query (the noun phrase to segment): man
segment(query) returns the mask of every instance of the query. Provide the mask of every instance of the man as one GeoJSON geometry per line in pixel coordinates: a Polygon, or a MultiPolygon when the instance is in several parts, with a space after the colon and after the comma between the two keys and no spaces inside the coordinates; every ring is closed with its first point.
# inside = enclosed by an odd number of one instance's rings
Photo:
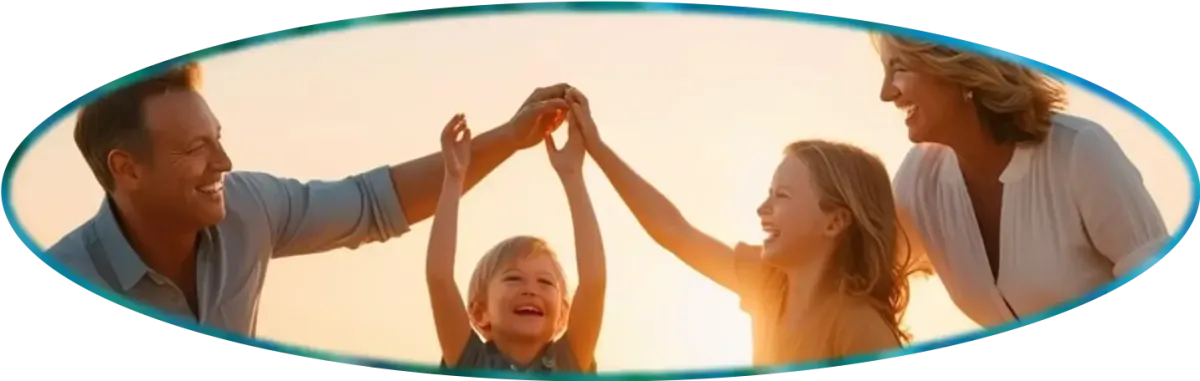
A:
{"type": "MultiPolygon", "coordinates": [[[[221,144],[221,126],[198,91],[199,66],[191,62],[116,91],[83,108],[78,116],[74,141],[107,194],[97,214],[51,247],[47,253],[75,273],[128,298],[196,322],[249,336],[254,336],[258,302],[268,261],[272,258],[322,252],[338,248],[355,248],[364,243],[382,242],[407,232],[410,225],[433,215],[444,174],[441,154],[435,153],[391,167],[382,167],[338,181],[303,182],[256,172],[231,172],[232,164],[221,144]]],[[[561,84],[536,90],[508,122],[475,138],[465,186],[469,189],[517,151],[540,143],[544,130],[560,124],[567,106],[563,98],[567,85],[561,84]]]]}

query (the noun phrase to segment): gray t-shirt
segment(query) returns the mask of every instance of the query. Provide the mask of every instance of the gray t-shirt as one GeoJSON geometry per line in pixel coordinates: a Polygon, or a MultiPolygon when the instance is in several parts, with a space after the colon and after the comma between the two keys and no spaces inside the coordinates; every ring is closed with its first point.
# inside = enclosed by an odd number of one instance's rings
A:
{"type": "MultiPolygon", "coordinates": [[[[548,344],[540,356],[523,369],[510,360],[491,342],[485,342],[477,335],[472,332],[455,368],[464,369],[478,369],[501,370],[534,373],[554,373],[561,372],[584,373],[596,373],[596,364],[594,360],[587,369],[583,369],[578,365],[578,361],[564,335],[562,339],[548,344]]],[[[440,366],[444,369],[450,369],[443,359],[440,366]]]]}

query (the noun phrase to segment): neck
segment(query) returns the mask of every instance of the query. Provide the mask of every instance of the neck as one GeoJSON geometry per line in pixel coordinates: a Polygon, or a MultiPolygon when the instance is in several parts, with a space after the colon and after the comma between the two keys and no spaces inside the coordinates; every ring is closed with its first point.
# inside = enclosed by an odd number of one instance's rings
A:
{"type": "Polygon", "coordinates": [[[526,367],[540,354],[546,344],[545,342],[540,342],[528,340],[523,340],[507,339],[502,336],[493,337],[493,341],[500,352],[517,365],[521,367],[526,367]]]}
{"type": "Polygon", "coordinates": [[[174,280],[195,261],[195,247],[200,228],[187,226],[177,223],[172,219],[153,213],[150,208],[141,208],[129,198],[113,195],[114,212],[121,230],[131,247],[149,268],[174,280]]]}
{"type": "Polygon", "coordinates": [[[1010,143],[998,144],[977,118],[968,118],[966,123],[961,124],[963,133],[955,139],[946,143],[955,153],[964,178],[969,183],[992,182],[997,181],[1010,162],[1015,150],[1015,145],[1010,143]]]}
{"type": "Polygon", "coordinates": [[[826,276],[831,255],[821,255],[817,259],[801,265],[791,266],[783,271],[787,276],[787,304],[793,308],[805,311],[809,310],[827,295],[834,291],[830,286],[831,279],[826,276]]]}

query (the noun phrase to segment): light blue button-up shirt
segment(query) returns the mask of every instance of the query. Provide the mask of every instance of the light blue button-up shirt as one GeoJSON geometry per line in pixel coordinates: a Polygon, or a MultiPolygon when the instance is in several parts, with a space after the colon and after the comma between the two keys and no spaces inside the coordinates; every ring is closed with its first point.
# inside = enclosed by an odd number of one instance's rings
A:
{"type": "Polygon", "coordinates": [[[268,263],[273,258],[322,252],[340,248],[354,249],[365,243],[382,242],[407,232],[409,228],[396,195],[388,167],[380,168],[338,181],[314,181],[306,183],[256,172],[231,172],[225,178],[226,219],[203,232],[197,252],[197,292],[199,311],[192,311],[180,289],[165,277],[148,268],[134,251],[118,226],[111,201],[106,198],[97,214],[46,250],[48,255],[79,276],[164,312],[195,320],[200,324],[251,336],[255,333],[258,304],[268,263]]]}

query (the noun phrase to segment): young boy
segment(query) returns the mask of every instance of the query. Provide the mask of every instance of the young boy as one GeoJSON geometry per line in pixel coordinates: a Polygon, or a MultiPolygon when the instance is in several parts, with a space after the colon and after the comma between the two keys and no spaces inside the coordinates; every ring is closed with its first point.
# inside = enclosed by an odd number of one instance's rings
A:
{"type": "Polygon", "coordinates": [[[492,369],[526,372],[562,372],[595,373],[594,354],[602,321],[606,284],[604,251],[598,226],[582,175],[582,165],[585,152],[576,122],[571,119],[569,140],[561,150],[556,148],[547,128],[546,144],[551,163],[559,176],[569,201],[574,227],[579,283],[572,303],[568,297],[562,269],[553,250],[541,239],[529,236],[518,236],[503,241],[490,250],[475,268],[465,306],[453,277],[456,244],[458,207],[463,188],[462,178],[470,161],[471,137],[463,115],[458,114],[446,125],[441,138],[446,168],[441,198],[433,221],[427,260],[427,280],[444,368],[492,369]]]}

